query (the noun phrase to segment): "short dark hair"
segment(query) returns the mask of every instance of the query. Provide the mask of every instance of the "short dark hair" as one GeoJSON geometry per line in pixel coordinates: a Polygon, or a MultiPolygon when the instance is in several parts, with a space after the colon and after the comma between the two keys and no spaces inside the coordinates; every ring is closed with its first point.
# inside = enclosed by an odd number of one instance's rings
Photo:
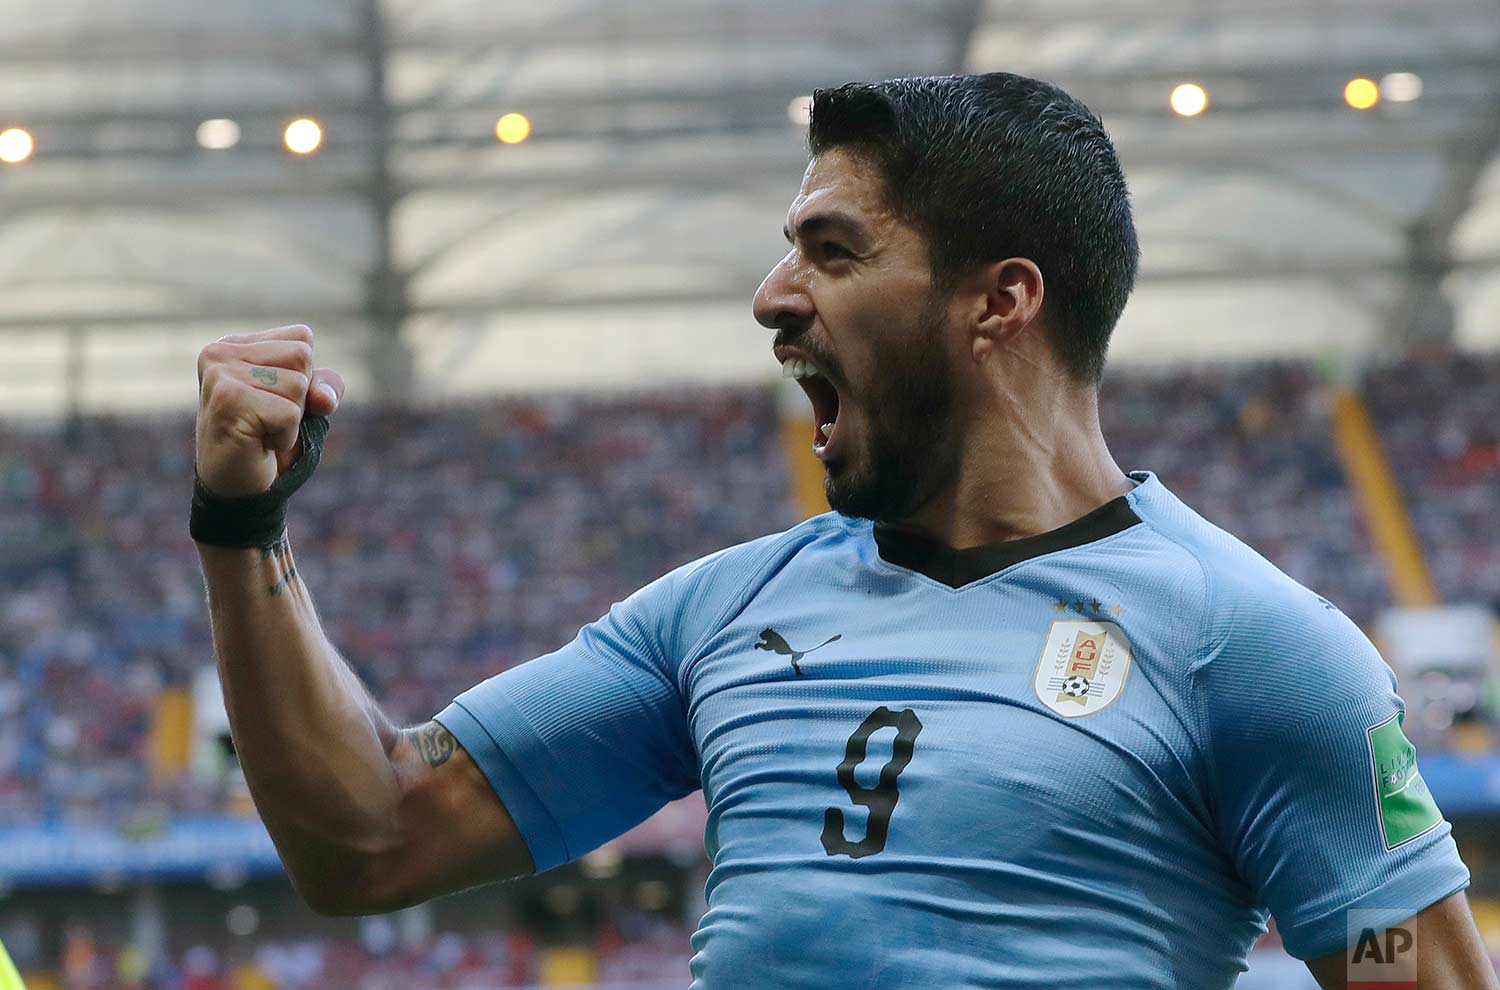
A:
{"type": "Polygon", "coordinates": [[[1052,84],[1006,72],[857,83],[814,91],[808,143],[813,156],[841,146],[872,159],[883,173],[890,207],[925,237],[936,284],[950,287],[963,275],[988,262],[1016,256],[1031,259],[1043,273],[1050,342],[1059,361],[1076,380],[1097,385],[1101,379],[1109,340],[1134,284],[1140,254],[1126,184],[1115,150],[1100,120],[1079,101],[1052,84]]]}

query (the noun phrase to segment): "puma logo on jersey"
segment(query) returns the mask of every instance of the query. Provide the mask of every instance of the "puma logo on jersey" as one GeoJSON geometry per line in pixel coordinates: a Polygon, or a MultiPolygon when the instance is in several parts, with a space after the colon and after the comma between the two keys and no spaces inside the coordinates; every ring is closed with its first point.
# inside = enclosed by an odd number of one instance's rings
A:
{"type": "Polygon", "coordinates": [[[823,642],[805,651],[794,650],[781,635],[771,628],[766,628],[760,633],[761,641],[755,644],[755,648],[783,655],[790,656],[792,666],[796,674],[800,677],[803,673],[797,662],[806,655],[831,643],[841,639],[841,634],[836,634],[823,642]]]}

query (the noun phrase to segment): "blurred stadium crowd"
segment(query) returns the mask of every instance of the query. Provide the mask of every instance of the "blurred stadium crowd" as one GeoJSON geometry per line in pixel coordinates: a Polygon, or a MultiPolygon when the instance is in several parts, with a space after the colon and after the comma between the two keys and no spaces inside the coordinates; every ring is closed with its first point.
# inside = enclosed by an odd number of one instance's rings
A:
{"type": "Polygon", "coordinates": [[[1500,526],[1495,519],[1500,500],[1500,358],[1438,352],[1375,371],[1365,379],[1363,393],[1400,480],[1440,596],[1446,600],[1485,602],[1500,611],[1500,526]]]}
{"type": "MultiPolygon", "coordinates": [[[[397,719],[423,721],[464,688],[503,668],[555,649],[619,598],[687,559],[790,525],[796,519],[773,393],[751,390],[610,399],[564,397],[412,412],[349,410],[339,416],[320,475],[296,498],[292,526],[299,561],[332,638],[397,719]]],[[[185,531],[183,490],[191,471],[191,423],[183,418],[133,421],[94,417],[49,430],[0,427],[0,574],[8,591],[0,605],[0,823],[45,820],[120,821],[133,803],[178,812],[216,810],[225,798],[198,778],[152,775],[146,748],[155,699],[164,685],[186,684],[212,657],[199,574],[185,531]]],[[[1368,626],[1390,601],[1383,565],[1363,527],[1332,439],[1326,387],[1312,365],[1279,362],[1146,375],[1118,373],[1106,380],[1101,411],[1105,434],[1122,467],[1152,469],[1186,501],[1368,626]]],[[[1442,597],[1500,606],[1495,493],[1500,466],[1500,360],[1443,353],[1371,370],[1361,388],[1405,492],[1442,597]]]]}
{"type": "MultiPolygon", "coordinates": [[[[425,721],[462,689],[514,663],[554,650],[618,598],[686,560],[791,524],[794,515],[770,392],[693,394],[619,401],[566,399],[420,412],[341,414],[317,479],[297,496],[291,531],[300,569],[313,590],[328,634],[398,720],[425,721]]],[[[154,698],[165,684],[186,685],[213,656],[200,579],[186,531],[183,492],[192,470],[191,422],[180,418],[146,423],[86,418],[59,434],[0,430],[0,541],[7,547],[0,568],[8,592],[0,603],[0,823],[37,820],[120,821],[131,803],[179,812],[213,810],[225,797],[193,774],[167,780],[152,774],[146,749],[154,698]]]]}
{"type": "Polygon", "coordinates": [[[85,926],[74,926],[64,935],[57,983],[68,990],[409,990],[490,990],[507,987],[564,986],[586,981],[593,990],[644,990],[688,982],[691,928],[654,916],[625,911],[598,921],[584,941],[566,946],[543,946],[527,927],[494,925],[488,932],[469,934],[448,931],[412,940],[401,939],[394,925],[382,918],[367,919],[355,938],[309,936],[235,941],[221,948],[201,941],[177,953],[149,960],[131,945],[99,939],[85,926]]]}
{"type": "MultiPolygon", "coordinates": [[[[300,568],[312,588],[329,635],[398,720],[424,721],[462,689],[505,667],[556,648],[620,597],[686,560],[791,524],[798,518],[773,390],[698,390],[671,394],[517,400],[423,411],[347,409],[339,415],[320,474],[294,501],[292,530],[300,568]]],[[[0,426],[0,574],[7,590],[0,602],[0,825],[57,821],[119,824],[244,806],[242,794],[214,775],[154,773],[149,747],[158,696],[187,684],[212,660],[201,582],[184,523],[192,453],[190,420],[86,417],[58,427],[0,426]]],[[[1104,432],[1121,467],[1149,469],[1205,516],[1235,533],[1368,628],[1390,599],[1382,562],[1366,533],[1334,442],[1326,375],[1308,364],[1278,362],[1149,374],[1116,372],[1106,380],[1101,407],[1104,432]]],[[[1500,608],[1500,524],[1494,511],[1500,468],[1500,359],[1443,353],[1409,358],[1365,373],[1357,382],[1400,480],[1441,596],[1500,608]]],[[[158,986],[195,990],[330,986],[455,988],[529,983],[552,957],[519,926],[485,938],[448,931],[394,949],[379,939],[267,939],[248,947],[180,946],[150,969],[127,949],[79,930],[66,937],[60,967],[67,987],[158,986]]],[[[606,914],[589,935],[589,979],[620,987],[686,970],[689,918],[606,914]]],[[[1438,736],[1419,740],[1425,752],[1445,747],[1438,736]]]]}

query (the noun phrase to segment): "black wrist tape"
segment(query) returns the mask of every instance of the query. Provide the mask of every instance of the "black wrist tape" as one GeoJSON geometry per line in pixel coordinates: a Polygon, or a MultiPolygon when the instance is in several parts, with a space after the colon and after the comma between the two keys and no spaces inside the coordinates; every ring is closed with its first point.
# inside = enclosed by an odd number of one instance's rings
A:
{"type": "Polygon", "coordinates": [[[275,545],[285,534],[288,499],[312,476],[321,458],[329,423],[326,417],[305,413],[299,426],[301,454],[289,469],[278,477],[266,492],[240,497],[223,497],[210,492],[195,475],[190,517],[190,534],[197,543],[221,547],[266,549],[275,545]]]}

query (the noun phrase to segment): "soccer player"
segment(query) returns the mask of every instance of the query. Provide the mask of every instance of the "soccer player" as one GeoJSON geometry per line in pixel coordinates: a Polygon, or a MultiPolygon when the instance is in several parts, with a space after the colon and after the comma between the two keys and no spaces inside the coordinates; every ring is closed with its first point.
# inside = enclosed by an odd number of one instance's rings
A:
{"type": "Polygon", "coordinates": [[[1011,74],[853,84],[814,96],[808,167],[785,222],[789,249],[755,294],[755,317],[775,333],[773,355],[810,396],[831,514],[682,566],[627,598],[562,648],[476,685],[424,726],[399,730],[387,720],[325,638],[282,529],[287,495],[306,476],[343,381],[312,363],[311,333],[303,326],[223,339],[202,351],[194,516],[233,735],[254,797],[295,885],[313,906],[330,914],[387,911],[456,889],[570,862],[701,786],[709,809],[707,911],[693,939],[693,987],[1145,990],[1230,988],[1271,911],[1287,947],[1329,988],[1346,986],[1346,947],[1397,923],[1413,938],[1422,988],[1496,987],[1463,893],[1470,877],[1418,771],[1392,675],[1366,637],[1334,607],[1182,503],[1154,473],[1117,468],[1099,431],[1096,397],[1108,341],[1136,277],[1138,247],[1122,171],[1100,121],[1059,88],[1011,74]]]}

